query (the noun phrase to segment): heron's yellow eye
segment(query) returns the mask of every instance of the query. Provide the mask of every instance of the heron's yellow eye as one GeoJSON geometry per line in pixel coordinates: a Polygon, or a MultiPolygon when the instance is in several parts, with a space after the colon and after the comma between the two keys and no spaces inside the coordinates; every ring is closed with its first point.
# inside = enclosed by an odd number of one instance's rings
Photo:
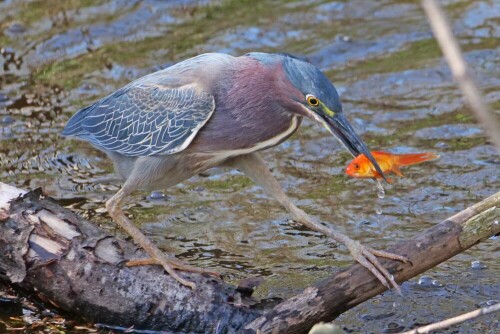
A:
{"type": "Polygon", "coordinates": [[[313,107],[317,107],[319,104],[319,100],[315,97],[311,95],[308,95],[306,98],[306,100],[308,104],[309,105],[313,107]]]}

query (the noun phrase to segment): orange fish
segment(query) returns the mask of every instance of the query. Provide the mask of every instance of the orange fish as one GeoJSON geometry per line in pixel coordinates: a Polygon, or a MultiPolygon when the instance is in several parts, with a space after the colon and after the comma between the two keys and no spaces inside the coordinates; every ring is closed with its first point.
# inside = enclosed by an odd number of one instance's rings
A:
{"type": "MultiPolygon", "coordinates": [[[[430,152],[410,154],[392,154],[387,152],[377,151],[370,152],[371,153],[384,173],[392,172],[399,176],[404,177],[399,167],[412,165],[439,158],[439,155],[430,152]]],[[[346,174],[352,177],[359,178],[383,178],[375,169],[372,164],[363,153],[352,160],[346,168],[346,174]]],[[[391,178],[386,181],[392,182],[391,178]]]]}

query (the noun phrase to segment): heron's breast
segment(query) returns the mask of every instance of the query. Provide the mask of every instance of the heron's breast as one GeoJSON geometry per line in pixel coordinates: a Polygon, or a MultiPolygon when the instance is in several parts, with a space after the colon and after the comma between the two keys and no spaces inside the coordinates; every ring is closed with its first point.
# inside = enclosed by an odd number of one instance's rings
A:
{"type": "Polygon", "coordinates": [[[286,122],[280,122],[280,124],[270,123],[258,128],[253,128],[235,127],[229,132],[222,131],[218,134],[202,129],[189,148],[190,153],[199,154],[211,156],[211,160],[213,159],[223,161],[228,158],[263,150],[277,145],[289,138],[297,129],[301,122],[301,116],[293,116],[286,122]]]}

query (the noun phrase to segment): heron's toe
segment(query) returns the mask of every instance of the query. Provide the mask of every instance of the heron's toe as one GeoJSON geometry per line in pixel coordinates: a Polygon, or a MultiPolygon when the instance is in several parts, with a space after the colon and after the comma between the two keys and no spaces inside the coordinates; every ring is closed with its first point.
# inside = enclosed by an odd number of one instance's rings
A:
{"type": "Polygon", "coordinates": [[[368,247],[364,246],[360,243],[354,240],[350,240],[346,245],[350,251],[354,259],[367,269],[388,289],[393,288],[401,295],[401,291],[399,286],[396,282],[393,275],[384,267],[380,263],[377,258],[377,256],[393,259],[405,262],[409,261],[406,257],[394,254],[388,252],[378,251],[368,247]]]}

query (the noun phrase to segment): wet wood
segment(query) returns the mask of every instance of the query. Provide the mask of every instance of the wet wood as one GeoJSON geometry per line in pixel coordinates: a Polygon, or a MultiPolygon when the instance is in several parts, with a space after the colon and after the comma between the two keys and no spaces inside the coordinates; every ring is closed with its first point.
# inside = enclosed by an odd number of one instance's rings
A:
{"type": "MultiPolygon", "coordinates": [[[[361,265],[355,265],[346,270],[304,290],[304,292],[281,303],[245,327],[248,333],[253,333],[259,331],[263,333],[304,333],[316,323],[322,321],[331,321],[347,310],[385,291],[385,287],[361,265]]],[[[483,240],[500,233],[500,192],[469,208],[426,230],[412,239],[402,242],[388,251],[407,256],[413,264],[404,264],[387,260],[381,260],[382,264],[394,275],[397,282],[403,282],[416,276],[475,245],[483,240]]]]}
{"type": "Polygon", "coordinates": [[[0,218],[0,279],[61,310],[70,311],[95,323],[140,329],[157,330],[179,333],[219,333],[224,330],[233,331],[259,316],[262,312],[236,305],[245,303],[249,291],[242,294],[236,288],[212,277],[198,274],[181,274],[199,285],[195,291],[180,285],[157,266],[126,267],[125,263],[127,259],[146,257],[145,253],[132,243],[111,236],[95,225],[79,217],[42,194],[40,190],[28,193],[0,183],[0,218]],[[16,198],[8,205],[8,199],[16,198]]]}
{"type": "MultiPolygon", "coordinates": [[[[73,312],[93,322],[115,326],[183,333],[231,333],[235,332],[256,333],[306,333],[317,322],[330,321],[345,311],[386,290],[364,267],[356,265],[316,285],[270,309],[249,299],[249,291],[238,289],[212,277],[195,274],[182,274],[198,284],[199,288],[194,291],[180,285],[157,266],[127,267],[123,264],[129,259],[145,257],[145,253],[132,244],[109,235],[100,228],[58,205],[39,191],[27,192],[0,183],[0,253],[0,279],[41,299],[59,309],[73,312]]],[[[398,282],[403,282],[429,269],[485,239],[500,232],[500,192],[467,209],[395,247],[390,251],[408,256],[414,265],[384,260],[383,264],[394,274],[398,282]]]]}

